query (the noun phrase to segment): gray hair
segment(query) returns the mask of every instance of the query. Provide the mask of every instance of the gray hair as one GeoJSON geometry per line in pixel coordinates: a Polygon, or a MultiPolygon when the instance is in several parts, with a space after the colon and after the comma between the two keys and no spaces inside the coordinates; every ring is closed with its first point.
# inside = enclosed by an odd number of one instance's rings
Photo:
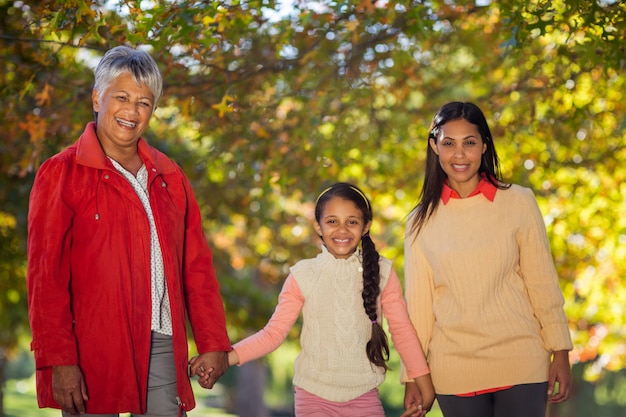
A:
{"type": "Polygon", "coordinates": [[[154,111],[160,98],[163,90],[161,73],[154,59],[145,51],[124,46],[118,46],[107,51],[96,67],[95,72],[95,83],[93,89],[104,92],[113,81],[125,72],[131,73],[133,80],[139,84],[143,84],[148,87],[152,94],[154,99],[154,111]]]}

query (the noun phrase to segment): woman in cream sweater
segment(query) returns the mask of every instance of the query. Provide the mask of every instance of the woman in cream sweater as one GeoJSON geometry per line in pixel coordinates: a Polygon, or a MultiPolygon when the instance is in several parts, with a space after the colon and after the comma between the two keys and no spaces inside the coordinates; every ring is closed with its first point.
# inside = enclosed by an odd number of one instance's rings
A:
{"type": "MultiPolygon", "coordinates": [[[[405,240],[405,293],[409,312],[427,357],[439,404],[445,417],[545,417],[547,402],[558,403],[568,399],[572,383],[568,354],[572,347],[567,320],[563,310],[564,299],[560,290],[541,213],[531,190],[514,184],[506,184],[500,179],[498,159],[489,127],[481,110],[473,103],[451,102],[440,108],[433,120],[429,133],[425,179],[419,202],[410,215],[405,240]]],[[[406,384],[406,394],[409,395],[415,384],[406,384]]]]}

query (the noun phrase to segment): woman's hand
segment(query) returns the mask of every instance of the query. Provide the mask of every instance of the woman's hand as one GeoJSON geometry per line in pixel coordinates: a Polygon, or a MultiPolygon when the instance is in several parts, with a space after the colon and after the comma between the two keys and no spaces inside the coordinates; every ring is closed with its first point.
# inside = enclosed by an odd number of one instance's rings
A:
{"type": "Polygon", "coordinates": [[[548,392],[548,398],[550,403],[560,403],[565,401],[568,399],[571,392],[572,384],[572,378],[568,351],[563,350],[554,352],[552,361],[549,369],[548,392]],[[558,381],[558,391],[555,392],[555,386],[558,381]]]}
{"type": "Polygon", "coordinates": [[[189,372],[190,377],[196,375],[199,377],[198,382],[204,388],[211,389],[220,377],[225,373],[229,366],[227,352],[206,352],[204,353],[192,358],[189,362],[190,367],[189,372]]]}
{"type": "Polygon", "coordinates": [[[85,404],[88,399],[87,391],[83,375],[80,369],[76,364],[71,366],[52,366],[52,380],[53,398],[62,408],[65,411],[72,416],[85,413],[85,404]]]}
{"type": "Polygon", "coordinates": [[[405,396],[404,401],[405,411],[400,417],[423,417],[431,408],[435,398],[435,393],[430,374],[427,374],[416,378],[412,381],[405,384],[405,396]]]}

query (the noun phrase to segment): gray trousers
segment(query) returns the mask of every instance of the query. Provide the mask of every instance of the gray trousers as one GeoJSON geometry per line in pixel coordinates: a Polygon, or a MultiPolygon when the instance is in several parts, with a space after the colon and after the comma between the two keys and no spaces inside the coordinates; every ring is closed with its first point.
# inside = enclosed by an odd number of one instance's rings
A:
{"type": "MultiPolygon", "coordinates": [[[[176,373],[174,361],[172,337],[152,332],[151,349],[151,353],[149,367],[148,390],[147,395],[147,409],[145,414],[133,414],[133,416],[154,417],[179,417],[179,408],[177,400],[176,373]]],[[[120,415],[116,413],[114,414],[80,414],[80,417],[117,417],[120,415]]],[[[62,413],[62,417],[70,417],[72,416],[64,411],[62,413]]],[[[183,411],[183,416],[187,415],[183,411]]]]}

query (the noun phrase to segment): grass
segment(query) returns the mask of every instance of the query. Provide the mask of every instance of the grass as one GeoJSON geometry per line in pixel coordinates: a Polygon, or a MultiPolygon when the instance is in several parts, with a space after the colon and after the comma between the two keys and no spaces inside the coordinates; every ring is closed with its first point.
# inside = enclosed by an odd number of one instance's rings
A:
{"type": "MultiPolygon", "coordinates": [[[[36,399],[34,377],[20,380],[8,380],[5,386],[4,397],[4,405],[5,417],[61,417],[60,411],[55,409],[42,409],[38,408],[36,399]]],[[[188,413],[188,417],[238,417],[235,415],[224,412],[220,407],[222,403],[224,395],[219,384],[212,390],[208,391],[201,388],[193,381],[192,386],[193,386],[197,404],[195,409],[188,413]]],[[[441,413],[436,402],[427,417],[442,417],[441,413]]],[[[130,417],[130,414],[121,414],[120,417],[130,417]]],[[[394,417],[395,413],[391,412],[388,417],[394,417]]],[[[404,389],[398,386],[398,389],[404,389]]]]}
{"type": "Polygon", "coordinates": [[[61,417],[60,410],[46,409],[39,409],[37,404],[34,381],[34,377],[26,380],[11,380],[7,381],[4,391],[4,411],[6,417],[20,417],[24,416],[35,417],[61,417]]]}
{"type": "MultiPolygon", "coordinates": [[[[42,409],[38,408],[35,389],[34,377],[22,380],[10,380],[6,382],[4,393],[4,407],[5,417],[61,417],[61,410],[46,408],[42,409]]],[[[193,383],[197,405],[195,409],[188,413],[188,417],[203,417],[207,416],[216,417],[236,417],[210,405],[217,403],[218,399],[220,393],[217,386],[211,391],[204,390],[197,386],[197,383],[193,383]]],[[[129,417],[131,414],[125,413],[119,417],[129,417]]]]}

